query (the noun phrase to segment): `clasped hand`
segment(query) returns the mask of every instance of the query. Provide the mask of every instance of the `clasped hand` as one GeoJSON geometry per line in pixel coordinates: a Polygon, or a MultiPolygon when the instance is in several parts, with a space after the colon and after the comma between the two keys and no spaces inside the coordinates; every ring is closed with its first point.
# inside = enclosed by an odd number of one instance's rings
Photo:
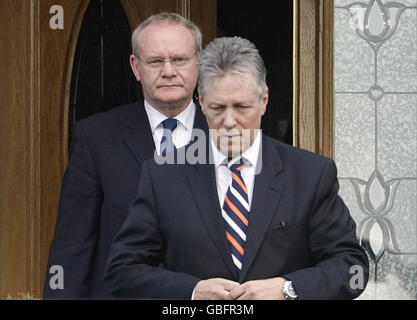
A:
{"type": "Polygon", "coordinates": [[[286,300],[282,292],[285,279],[280,277],[275,278],[249,281],[241,284],[234,281],[221,278],[215,278],[199,281],[194,290],[194,299],[197,300],[286,300]]]}

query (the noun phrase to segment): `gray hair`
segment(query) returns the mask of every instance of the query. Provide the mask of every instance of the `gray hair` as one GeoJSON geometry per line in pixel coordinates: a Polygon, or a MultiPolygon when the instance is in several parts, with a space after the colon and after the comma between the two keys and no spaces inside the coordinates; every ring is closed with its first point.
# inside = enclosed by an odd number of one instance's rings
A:
{"type": "Polygon", "coordinates": [[[199,57],[199,66],[200,70],[198,86],[199,94],[204,98],[207,79],[208,80],[215,78],[223,77],[229,74],[247,75],[248,74],[252,76],[255,81],[260,96],[262,96],[268,88],[266,82],[266,69],[263,60],[254,44],[248,40],[240,37],[224,37],[222,38],[217,38],[207,45],[199,57]]]}
{"type": "Polygon", "coordinates": [[[151,24],[156,23],[169,23],[180,24],[190,30],[193,36],[195,44],[196,53],[197,55],[201,52],[202,48],[202,34],[200,28],[196,24],[180,15],[175,13],[170,13],[164,12],[162,13],[156,14],[149,17],[141,23],[133,30],[131,39],[132,43],[132,54],[137,56],[138,52],[137,43],[137,39],[139,35],[143,29],[151,24]]]}

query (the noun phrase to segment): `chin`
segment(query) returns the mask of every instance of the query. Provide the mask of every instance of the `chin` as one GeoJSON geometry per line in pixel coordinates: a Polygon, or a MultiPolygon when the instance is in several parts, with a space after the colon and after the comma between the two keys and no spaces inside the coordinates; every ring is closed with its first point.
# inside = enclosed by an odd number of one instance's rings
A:
{"type": "Polygon", "coordinates": [[[177,87],[168,87],[160,88],[159,91],[160,91],[159,94],[162,98],[163,96],[170,97],[170,96],[175,97],[183,96],[185,95],[185,91],[183,87],[175,86],[177,87]]]}
{"type": "Polygon", "coordinates": [[[241,155],[241,153],[242,153],[240,148],[231,148],[227,146],[220,146],[219,150],[224,154],[228,156],[229,157],[233,158],[241,155]]]}
{"type": "Polygon", "coordinates": [[[176,102],[178,103],[182,103],[188,99],[188,97],[184,95],[184,94],[182,91],[181,93],[171,94],[160,95],[159,99],[167,103],[171,103],[175,104],[176,102]]]}

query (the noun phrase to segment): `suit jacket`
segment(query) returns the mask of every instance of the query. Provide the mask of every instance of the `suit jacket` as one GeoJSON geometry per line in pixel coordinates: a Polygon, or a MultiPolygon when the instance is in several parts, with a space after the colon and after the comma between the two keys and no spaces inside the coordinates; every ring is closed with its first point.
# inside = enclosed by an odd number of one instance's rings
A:
{"type": "MultiPolygon", "coordinates": [[[[154,155],[155,146],[147,115],[142,101],[118,107],[108,112],[97,114],[77,123],[74,132],[73,149],[63,181],[57,222],[53,241],[51,246],[44,293],[45,298],[63,298],[104,297],[110,295],[105,290],[103,284],[103,274],[112,241],[127,215],[129,206],[136,194],[143,162],[154,155]],[[52,265],[61,265],[64,271],[64,289],[51,290],[49,282],[54,273],[48,273],[52,265]]],[[[198,105],[193,127],[207,130],[207,123],[198,105]]]]}
{"type": "Polygon", "coordinates": [[[109,290],[120,297],[189,299],[198,280],[219,277],[244,282],[249,280],[264,279],[280,276],[292,280],[300,299],[347,299],[357,297],[362,291],[350,287],[351,276],[350,268],[355,265],[362,267],[364,283],[368,280],[368,261],[365,253],[358,243],[355,233],[356,226],[338,193],[336,166],[332,160],[282,143],[263,135],[262,150],[262,168],[255,181],[243,266],[239,274],[232,261],[217,194],[214,164],[158,165],[151,159],[144,164],[138,194],[131,206],[129,214],[112,247],[105,277],[109,290]],[[176,181],[174,188],[166,181],[176,181]]]}

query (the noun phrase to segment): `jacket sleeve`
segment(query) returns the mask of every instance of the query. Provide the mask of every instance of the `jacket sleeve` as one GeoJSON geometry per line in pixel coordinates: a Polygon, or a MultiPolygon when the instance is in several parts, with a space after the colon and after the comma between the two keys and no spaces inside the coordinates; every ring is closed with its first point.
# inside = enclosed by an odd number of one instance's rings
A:
{"type": "Polygon", "coordinates": [[[336,166],[332,160],[328,160],[323,168],[320,180],[318,184],[314,204],[309,219],[309,231],[310,249],[313,261],[313,267],[298,270],[282,276],[292,281],[295,289],[300,299],[352,299],[360,295],[366,285],[368,278],[368,260],[365,252],[356,239],[356,225],[343,201],[338,195],[339,189],[336,166]]]}
{"type": "Polygon", "coordinates": [[[158,220],[157,205],[155,198],[151,174],[149,167],[149,161],[145,161],[142,169],[138,193],[130,208],[129,213],[119,233],[113,242],[105,274],[105,284],[108,290],[117,297],[130,298],[191,299],[192,293],[195,286],[200,279],[190,275],[165,269],[163,265],[165,248],[164,238],[160,231],[158,220]]]}
{"type": "Polygon", "coordinates": [[[49,262],[47,267],[44,294],[44,298],[77,298],[88,297],[89,293],[91,266],[96,244],[99,224],[100,211],[103,195],[95,169],[91,149],[83,129],[83,121],[75,125],[74,130],[73,147],[69,163],[63,179],[58,215],[54,237],[50,250],[49,262]],[[50,273],[50,268],[55,265],[61,266],[63,271],[63,289],[59,288],[54,289],[50,282],[55,283],[54,273],[50,273]]]}

